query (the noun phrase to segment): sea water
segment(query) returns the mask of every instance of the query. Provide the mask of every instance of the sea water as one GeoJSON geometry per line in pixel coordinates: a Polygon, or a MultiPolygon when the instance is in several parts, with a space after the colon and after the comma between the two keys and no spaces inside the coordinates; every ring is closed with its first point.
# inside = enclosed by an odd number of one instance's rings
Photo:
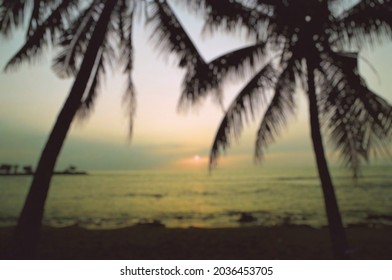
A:
{"type": "MultiPolygon", "coordinates": [[[[144,170],[105,172],[91,172],[86,176],[65,176],[57,175],[53,177],[45,209],[44,223],[53,226],[63,226],[76,225],[92,228],[115,228],[156,221],[168,227],[232,227],[245,225],[238,220],[244,212],[256,218],[250,225],[259,225],[302,224],[319,227],[327,224],[321,187],[316,170],[312,168],[265,168],[259,167],[247,169],[218,169],[210,173],[206,170],[144,170]]],[[[349,171],[340,168],[332,169],[333,179],[344,224],[392,224],[392,166],[377,166],[364,169],[362,177],[357,180],[353,179],[349,171]]],[[[0,226],[14,225],[21,210],[32,178],[25,176],[0,177],[0,226]]]]}

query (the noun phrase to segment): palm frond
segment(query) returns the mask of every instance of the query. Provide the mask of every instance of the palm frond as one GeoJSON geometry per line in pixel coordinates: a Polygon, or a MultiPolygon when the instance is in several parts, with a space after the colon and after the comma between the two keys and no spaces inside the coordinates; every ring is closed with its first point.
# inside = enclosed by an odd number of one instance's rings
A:
{"type": "Polygon", "coordinates": [[[58,76],[64,78],[74,76],[78,71],[80,62],[83,57],[96,22],[96,15],[100,13],[98,4],[101,1],[95,0],[85,10],[81,12],[80,16],[74,19],[70,26],[61,36],[58,44],[61,48],[60,53],[55,58],[52,66],[58,76]]]}
{"type": "Polygon", "coordinates": [[[237,138],[242,131],[244,124],[248,120],[247,112],[250,112],[251,116],[254,117],[254,111],[259,107],[266,103],[267,95],[266,97],[267,90],[273,88],[276,73],[271,64],[267,64],[258,72],[240,92],[227,110],[218,130],[212,145],[209,164],[212,169],[216,164],[221,150],[225,150],[230,144],[232,138],[237,138]]]}
{"type": "Polygon", "coordinates": [[[205,1],[206,9],[205,24],[203,30],[212,33],[216,30],[222,30],[230,32],[238,30],[244,29],[248,36],[259,40],[263,38],[266,39],[266,35],[265,31],[270,18],[269,11],[266,7],[257,3],[248,3],[248,5],[242,1],[215,1],[205,1]]]}
{"type": "Polygon", "coordinates": [[[27,36],[25,37],[28,37],[32,35],[34,31],[38,26],[40,24],[42,12],[42,6],[44,5],[41,6],[42,1],[40,0],[33,0],[33,6],[31,15],[30,20],[28,25],[27,36]]]}
{"type": "Polygon", "coordinates": [[[9,36],[12,30],[22,27],[25,23],[27,17],[31,16],[27,25],[27,36],[30,36],[35,28],[40,24],[47,14],[54,6],[59,1],[55,0],[2,0],[0,3],[0,33],[5,36],[9,36]],[[28,12],[31,15],[27,15],[28,12]]]}
{"type": "Polygon", "coordinates": [[[360,47],[367,44],[373,44],[385,38],[392,39],[392,0],[363,0],[358,3],[346,11],[334,21],[332,28],[337,37],[333,39],[339,44],[342,45],[348,43],[357,47],[360,47]]]}
{"type": "Polygon", "coordinates": [[[391,107],[388,102],[374,93],[368,88],[364,79],[360,76],[358,66],[358,56],[355,52],[350,54],[344,53],[330,53],[329,56],[330,60],[326,59],[324,64],[322,66],[331,88],[334,89],[327,97],[329,102],[333,102],[338,99],[348,101],[347,106],[354,103],[355,100],[358,100],[369,115],[374,123],[383,134],[378,135],[381,137],[387,137],[391,131],[391,107]]]}
{"type": "Polygon", "coordinates": [[[322,74],[323,81],[320,84],[320,93],[321,95],[320,104],[323,122],[329,132],[331,141],[339,152],[344,163],[352,169],[355,177],[358,176],[362,162],[366,162],[369,160],[370,152],[388,151],[388,145],[390,141],[392,133],[392,106],[385,100],[374,93],[367,87],[365,82],[361,77],[359,73],[357,64],[358,58],[356,54],[340,54],[332,53],[321,66],[320,70],[322,74]]]}
{"type": "Polygon", "coordinates": [[[124,66],[123,72],[127,77],[127,84],[123,99],[123,101],[126,107],[127,113],[129,116],[129,136],[132,137],[133,127],[133,121],[136,110],[136,93],[135,88],[133,83],[132,74],[134,63],[133,38],[133,23],[135,15],[136,6],[129,7],[127,0],[121,0],[118,6],[117,19],[118,17],[118,30],[119,40],[120,44],[119,47],[121,54],[121,61],[124,66]]]}
{"type": "Polygon", "coordinates": [[[41,24],[35,29],[33,34],[29,36],[24,44],[21,48],[11,59],[6,65],[5,70],[9,70],[18,66],[24,61],[31,62],[35,58],[42,53],[44,47],[52,44],[57,36],[58,31],[62,31],[70,18],[71,13],[74,12],[78,5],[79,1],[77,0],[70,0],[68,1],[62,1],[41,24]]]}
{"type": "Polygon", "coordinates": [[[8,36],[14,27],[15,28],[22,26],[25,20],[26,0],[2,0],[0,3],[0,31],[2,35],[8,36]]]}
{"type": "MultiPolygon", "coordinates": [[[[366,145],[364,137],[365,135],[362,121],[355,121],[353,117],[352,117],[342,110],[342,106],[335,106],[336,110],[332,113],[329,121],[329,133],[331,141],[333,141],[335,147],[340,153],[342,159],[345,164],[352,168],[354,177],[357,178],[359,173],[362,160],[368,161],[368,148],[362,144],[366,145]]],[[[354,116],[360,115],[360,111],[356,110],[353,110],[354,116]]]]}
{"type": "Polygon", "coordinates": [[[262,63],[266,56],[266,43],[261,43],[239,49],[220,56],[209,63],[202,63],[196,64],[193,68],[189,68],[184,79],[182,86],[182,93],[179,104],[179,108],[187,108],[196,104],[209,93],[214,93],[219,92],[224,81],[225,81],[229,78],[234,79],[242,79],[248,74],[252,74],[262,63]]]}
{"type": "Polygon", "coordinates": [[[29,37],[33,35],[35,29],[40,25],[41,25],[47,14],[49,12],[54,8],[55,8],[58,2],[59,1],[53,0],[31,0],[33,6],[27,30],[27,36],[25,37],[29,37]]]}
{"type": "Polygon", "coordinates": [[[196,47],[179,21],[169,4],[164,0],[153,0],[148,6],[150,14],[148,19],[148,23],[152,28],[152,34],[151,39],[155,43],[155,47],[165,53],[170,54],[175,53],[179,58],[179,67],[192,67],[197,64],[204,62],[196,47]]]}
{"type": "Polygon", "coordinates": [[[294,61],[289,61],[289,62],[279,77],[276,83],[274,95],[263,117],[257,133],[256,141],[255,156],[256,160],[261,160],[267,146],[274,142],[280,131],[287,123],[289,116],[293,114],[295,109],[294,94],[296,87],[295,74],[293,66],[294,61]]]}
{"type": "Polygon", "coordinates": [[[203,32],[213,33],[218,30],[223,30],[229,32],[237,31],[241,32],[244,30],[248,37],[259,40],[266,40],[266,28],[269,21],[272,9],[277,4],[273,0],[259,1],[252,0],[250,1],[226,0],[214,1],[216,0],[192,0],[188,1],[177,1],[188,7],[190,12],[203,15],[205,19],[205,23],[203,28],[203,32]]]}

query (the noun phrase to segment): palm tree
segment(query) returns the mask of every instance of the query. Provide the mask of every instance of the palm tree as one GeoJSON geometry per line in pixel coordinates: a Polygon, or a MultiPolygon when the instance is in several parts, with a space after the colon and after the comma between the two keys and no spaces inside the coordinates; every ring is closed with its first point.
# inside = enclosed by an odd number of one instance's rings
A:
{"type": "Polygon", "coordinates": [[[56,0],[1,0],[0,5],[0,30],[3,35],[9,35],[15,28],[23,25],[27,7],[32,7],[25,43],[9,62],[6,66],[6,70],[14,68],[25,61],[30,62],[44,51],[46,46],[53,45],[60,48],[60,52],[54,60],[53,69],[62,77],[74,77],[74,81],[69,94],[59,114],[40,157],[34,177],[15,231],[14,246],[14,257],[23,258],[30,258],[34,257],[38,241],[44,212],[44,208],[55,164],[70,127],[76,116],[86,117],[93,106],[97,94],[100,77],[104,75],[107,65],[116,60],[116,54],[121,54],[120,60],[123,65],[124,72],[128,78],[126,93],[126,99],[129,105],[130,121],[130,131],[132,131],[132,119],[135,109],[135,93],[131,76],[133,64],[132,30],[135,19],[135,13],[141,14],[141,10],[145,9],[147,22],[152,26],[152,38],[158,47],[169,53],[176,53],[179,57],[181,66],[187,66],[196,57],[197,52],[168,3],[157,0],[150,1],[128,0],[93,0],[89,1],[75,0],[60,1],[56,0]]]}
{"type": "Polygon", "coordinates": [[[260,107],[264,113],[257,133],[255,155],[256,159],[261,160],[267,146],[273,142],[296,110],[295,97],[300,87],[305,92],[309,106],[311,137],[323,194],[333,250],[335,258],[347,258],[348,245],[330,173],[325,155],[321,131],[323,127],[345,162],[357,177],[362,163],[368,161],[371,150],[388,149],[387,144],[391,137],[392,115],[392,107],[383,99],[370,90],[359,73],[357,65],[359,57],[358,52],[362,47],[372,45],[392,37],[392,0],[363,0],[350,6],[339,0],[288,0],[276,1],[272,0],[236,1],[193,0],[187,2],[187,6],[193,11],[203,14],[206,21],[204,30],[211,33],[218,31],[246,34],[251,44],[244,48],[223,55],[208,63],[198,63],[189,69],[184,79],[182,96],[180,105],[186,108],[198,102],[209,93],[221,96],[221,86],[228,80],[251,76],[251,78],[229,106],[219,127],[210,152],[210,168],[216,165],[220,153],[230,145],[232,139],[238,137],[249,114],[254,117],[254,111],[260,107]]]}

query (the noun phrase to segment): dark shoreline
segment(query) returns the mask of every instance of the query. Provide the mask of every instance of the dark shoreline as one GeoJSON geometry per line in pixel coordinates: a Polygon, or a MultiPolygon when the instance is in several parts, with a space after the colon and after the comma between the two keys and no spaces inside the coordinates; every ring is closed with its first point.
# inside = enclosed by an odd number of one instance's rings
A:
{"type": "MultiPolygon", "coordinates": [[[[214,229],[200,228],[190,228],[186,229],[158,227],[145,225],[140,225],[120,229],[102,230],[90,230],[74,226],[62,228],[43,227],[38,259],[61,259],[72,260],[97,259],[235,259],[332,259],[328,228],[315,229],[308,226],[278,226],[270,227],[256,226],[232,228],[218,228],[214,229]]],[[[363,226],[347,227],[347,234],[350,245],[352,259],[392,259],[392,226],[381,226],[373,228],[363,226]]],[[[13,229],[14,228],[0,228],[0,259],[7,259],[6,253],[13,229]]]]}

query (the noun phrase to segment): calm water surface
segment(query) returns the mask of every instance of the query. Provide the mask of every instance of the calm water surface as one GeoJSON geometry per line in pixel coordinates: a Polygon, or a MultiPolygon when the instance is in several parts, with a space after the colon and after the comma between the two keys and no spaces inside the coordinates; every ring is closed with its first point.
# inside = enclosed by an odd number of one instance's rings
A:
{"type": "MultiPolygon", "coordinates": [[[[91,172],[89,176],[54,176],[45,212],[45,223],[54,226],[65,226],[75,224],[91,228],[109,228],[129,226],[137,223],[158,220],[169,227],[187,227],[191,226],[208,227],[240,226],[238,219],[242,212],[251,213],[257,220],[252,224],[275,225],[284,223],[305,224],[318,227],[326,224],[326,221],[320,185],[314,169],[307,168],[285,169],[273,169],[254,168],[247,170],[229,170],[219,169],[210,174],[206,170],[190,171],[152,171],[102,172],[91,172]]],[[[367,168],[363,173],[363,177],[354,182],[348,171],[343,169],[334,169],[333,174],[340,206],[345,224],[360,223],[373,223],[392,224],[392,166],[367,168]]],[[[30,177],[0,177],[0,226],[15,224],[18,215],[22,207],[31,179],[30,177]]]]}

